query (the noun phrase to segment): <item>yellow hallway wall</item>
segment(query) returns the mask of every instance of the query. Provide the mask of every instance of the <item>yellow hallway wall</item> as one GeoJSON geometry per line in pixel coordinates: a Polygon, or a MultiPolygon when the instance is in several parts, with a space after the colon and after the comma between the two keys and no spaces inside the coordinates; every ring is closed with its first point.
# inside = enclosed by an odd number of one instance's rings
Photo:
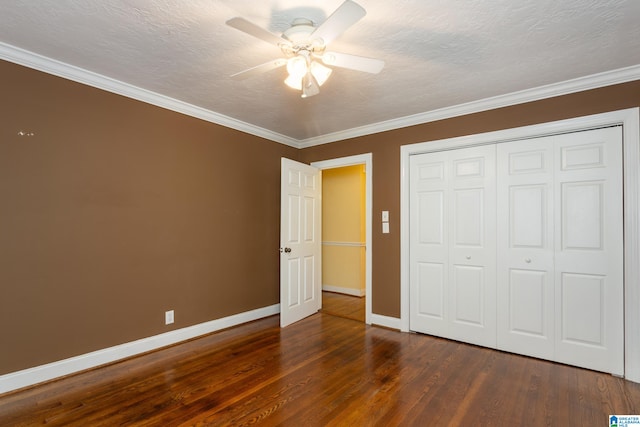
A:
{"type": "Polygon", "coordinates": [[[365,287],[365,183],[365,171],[363,165],[358,165],[332,169],[323,170],[323,254],[323,288],[358,295],[364,295],[365,287]]]}

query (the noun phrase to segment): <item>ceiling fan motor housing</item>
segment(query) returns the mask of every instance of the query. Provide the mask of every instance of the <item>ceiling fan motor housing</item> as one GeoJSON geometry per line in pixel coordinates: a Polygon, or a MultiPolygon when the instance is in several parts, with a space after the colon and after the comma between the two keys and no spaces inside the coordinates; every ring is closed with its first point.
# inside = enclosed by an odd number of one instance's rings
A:
{"type": "Polygon", "coordinates": [[[316,29],[316,28],[311,20],[303,18],[297,18],[292,23],[291,27],[282,34],[283,39],[290,41],[291,45],[283,44],[281,47],[285,54],[294,55],[301,51],[307,51],[310,53],[320,53],[325,47],[322,39],[311,39],[310,37],[316,29]]]}

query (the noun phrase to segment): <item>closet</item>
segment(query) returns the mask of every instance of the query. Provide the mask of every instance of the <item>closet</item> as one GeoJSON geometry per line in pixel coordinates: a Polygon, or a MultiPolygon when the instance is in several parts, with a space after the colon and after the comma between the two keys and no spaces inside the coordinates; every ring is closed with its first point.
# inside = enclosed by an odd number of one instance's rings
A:
{"type": "Polygon", "coordinates": [[[616,374],[624,372],[622,149],[622,128],[618,126],[558,135],[415,155],[410,158],[409,196],[410,330],[616,374]]]}

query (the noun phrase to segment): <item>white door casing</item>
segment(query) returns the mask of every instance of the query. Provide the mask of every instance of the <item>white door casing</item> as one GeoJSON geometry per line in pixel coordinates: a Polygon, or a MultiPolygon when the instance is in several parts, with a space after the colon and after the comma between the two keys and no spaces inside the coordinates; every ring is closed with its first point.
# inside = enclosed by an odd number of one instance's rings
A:
{"type": "Polygon", "coordinates": [[[281,210],[280,239],[280,306],[281,326],[284,327],[319,311],[321,303],[321,183],[319,169],[289,159],[281,158],[281,210]]]}
{"type": "Polygon", "coordinates": [[[411,326],[413,330],[447,337],[489,347],[496,346],[495,317],[495,190],[495,146],[485,146],[430,154],[413,156],[411,160],[411,224],[416,226],[411,235],[411,265],[416,267],[412,271],[411,303],[411,326]]]}
{"type": "Polygon", "coordinates": [[[365,169],[365,240],[365,293],[366,297],[365,304],[365,323],[370,324],[376,324],[387,327],[399,329],[393,320],[389,322],[387,317],[373,314],[372,309],[373,292],[372,287],[372,242],[373,176],[373,158],[372,153],[366,153],[357,155],[338,158],[327,160],[312,162],[311,165],[321,170],[357,165],[364,165],[365,169]]]}

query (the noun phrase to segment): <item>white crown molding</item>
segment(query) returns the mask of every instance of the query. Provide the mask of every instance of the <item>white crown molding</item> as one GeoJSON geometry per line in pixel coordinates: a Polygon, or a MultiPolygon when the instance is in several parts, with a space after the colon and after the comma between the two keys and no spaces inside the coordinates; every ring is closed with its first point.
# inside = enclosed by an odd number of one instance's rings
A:
{"type": "Polygon", "coordinates": [[[280,304],[273,305],[183,328],[119,345],[70,358],[0,376],[0,394],[12,391],[103,365],[181,342],[224,329],[274,315],[280,313],[280,304]]]}
{"type": "Polygon", "coordinates": [[[90,86],[180,113],[276,142],[293,147],[299,147],[298,140],[209,110],[141,88],[65,63],[19,48],[0,42],[0,59],[90,86]]]}
{"type": "Polygon", "coordinates": [[[144,89],[7,44],[0,42],[0,58],[24,66],[164,108],[243,132],[300,149],[366,135],[388,131],[435,121],[524,103],[640,79],[640,65],[636,65],[539,87],[421,113],[300,140],[217,113],[209,110],[144,89]]]}
{"type": "Polygon", "coordinates": [[[640,64],[628,67],[543,86],[479,100],[440,109],[367,125],[303,140],[298,141],[298,148],[304,148],[397,129],[465,115],[554,97],[617,84],[623,83],[640,79],[640,64]]]}

